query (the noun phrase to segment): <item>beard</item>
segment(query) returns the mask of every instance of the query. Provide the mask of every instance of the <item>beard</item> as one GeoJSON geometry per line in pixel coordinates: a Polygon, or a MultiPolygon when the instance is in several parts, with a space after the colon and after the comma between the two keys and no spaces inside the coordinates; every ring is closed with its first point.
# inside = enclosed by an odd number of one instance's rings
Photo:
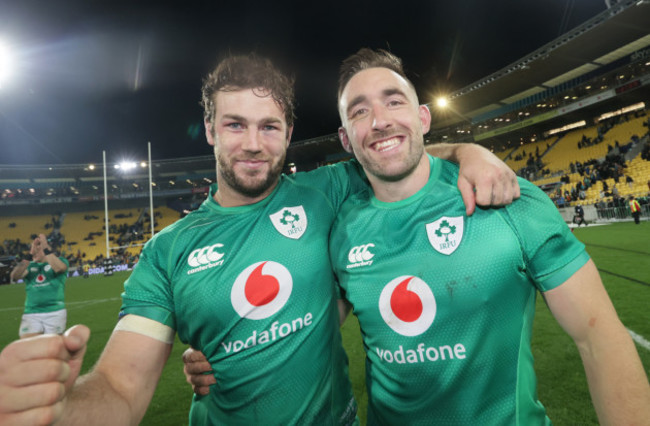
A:
{"type": "MultiPolygon", "coordinates": [[[[371,155],[368,155],[364,152],[354,154],[363,167],[366,173],[373,175],[383,181],[390,182],[396,182],[401,180],[413,173],[418,166],[421,159],[424,154],[424,147],[423,142],[418,142],[424,139],[418,133],[409,138],[408,147],[408,151],[402,155],[402,159],[393,159],[386,163],[378,160],[374,160],[371,155]]],[[[377,137],[384,138],[388,138],[392,134],[381,134],[377,137]]]]}
{"type": "Polygon", "coordinates": [[[250,174],[244,173],[237,174],[231,164],[222,157],[218,155],[217,160],[218,171],[225,181],[226,184],[235,191],[247,197],[254,198],[258,197],[266,192],[266,191],[277,183],[282,171],[286,156],[286,151],[283,155],[270,164],[270,168],[265,176],[260,172],[255,172],[250,174]]]}

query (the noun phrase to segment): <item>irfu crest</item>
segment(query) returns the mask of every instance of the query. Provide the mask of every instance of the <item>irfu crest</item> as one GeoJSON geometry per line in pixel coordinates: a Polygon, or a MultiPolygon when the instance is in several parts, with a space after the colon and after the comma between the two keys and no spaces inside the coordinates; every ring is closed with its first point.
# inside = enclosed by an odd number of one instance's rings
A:
{"type": "Polygon", "coordinates": [[[304,206],[298,206],[294,207],[285,207],[274,213],[269,216],[272,223],[276,230],[286,237],[294,239],[299,239],[304,233],[308,225],[307,216],[303,207],[304,206]]]}
{"type": "Polygon", "coordinates": [[[448,217],[444,216],[439,219],[426,225],[426,230],[430,243],[435,250],[443,254],[448,255],[452,254],[458,247],[462,240],[464,227],[464,220],[462,216],[456,217],[448,217]]]}

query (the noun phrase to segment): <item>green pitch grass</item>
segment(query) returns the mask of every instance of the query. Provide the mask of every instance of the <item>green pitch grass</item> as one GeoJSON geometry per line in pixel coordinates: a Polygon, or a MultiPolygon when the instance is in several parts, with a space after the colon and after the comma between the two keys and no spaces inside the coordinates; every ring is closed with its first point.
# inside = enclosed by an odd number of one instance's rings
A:
{"type": "MultiPolygon", "coordinates": [[[[594,260],[621,319],[627,328],[650,341],[650,249],[647,244],[650,239],[650,221],[637,225],[626,223],[577,229],[574,234],[587,245],[587,250],[594,260]]],[[[581,362],[573,342],[559,327],[539,296],[533,336],[533,349],[538,380],[539,397],[547,409],[550,419],[557,425],[597,425],[597,419],[591,403],[581,362]]],[[[68,324],[84,323],[91,328],[92,334],[84,367],[85,372],[94,364],[112,331],[120,305],[119,296],[128,273],[119,273],[111,277],[72,278],[67,281],[66,300],[68,311],[68,324]]],[[[142,425],[186,425],[192,392],[183,377],[181,355],[186,348],[178,339],[142,425]]],[[[364,383],[364,356],[358,322],[351,316],[342,328],[344,343],[350,359],[350,372],[355,394],[360,406],[360,417],[364,425],[367,399],[364,383]]],[[[24,300],[24,285],[0,286],[0,348],[16,338],[24,300]]],[[[650,375],[650,351],[641,345],[637,345],[646,373],[650,375]]]]}

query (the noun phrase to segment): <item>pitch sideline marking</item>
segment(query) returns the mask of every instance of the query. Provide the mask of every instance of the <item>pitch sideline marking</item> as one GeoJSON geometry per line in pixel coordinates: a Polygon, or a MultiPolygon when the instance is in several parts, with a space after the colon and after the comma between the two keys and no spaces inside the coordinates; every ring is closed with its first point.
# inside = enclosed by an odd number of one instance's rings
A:
{"type": "MultiPolygon", "coordinates": [[[[97,299],[81,301],[73,302],[65,302],[66,307],[77,305],[86,305],[106,302],[120,299],[120,297],[112,297],[114,298],[97,299]]],[[[24,309],[24,306],[20,306],[17,307],[0,308],[0,312],[15,310],[20,310],[24,309]]]]}
{"type": "Polygon", "coordinates": [[[642,336],[636,333],[630,329],[628,328],[627,330],[635,342],[646,349],[646,350],[650,351],[650,341],[647,340],[642,336]]]}

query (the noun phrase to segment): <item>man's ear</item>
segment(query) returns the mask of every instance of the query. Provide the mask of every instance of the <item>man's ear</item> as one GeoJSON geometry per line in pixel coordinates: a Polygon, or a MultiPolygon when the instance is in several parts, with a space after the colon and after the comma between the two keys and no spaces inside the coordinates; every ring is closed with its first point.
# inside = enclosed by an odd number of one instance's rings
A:
{"type": "Polygon", "coordinates": [[[352,147],[351,147],[347,133],[347,132],[344,127],[339,127],[338,131],[338,135],[343,147],[345,151],[349,153],[353,153],[352,147]]]}
{"type": "Polygon", "coordinates": [[[431,114],[429,109],[428,106],[424,105],[420,105],[419,108],[419,117],[421,121],[422,127],[422,133],[423,135],[428,133],[430,129],[431,121],[431,114]]]}
{"type": "Polygon", "coordinates": [[[288,147],[290,144],[291,139],[294,126],[290,126],[287,130],[286,144],[285,148],[289,148],[288,147]]]}
{"type": "Polygon", "coordinates": [[[212,124],[206,119],[204,119],[204,121],[205,133],[208,144],[212,146],[215,146],[214,135],[212,124]]]}

